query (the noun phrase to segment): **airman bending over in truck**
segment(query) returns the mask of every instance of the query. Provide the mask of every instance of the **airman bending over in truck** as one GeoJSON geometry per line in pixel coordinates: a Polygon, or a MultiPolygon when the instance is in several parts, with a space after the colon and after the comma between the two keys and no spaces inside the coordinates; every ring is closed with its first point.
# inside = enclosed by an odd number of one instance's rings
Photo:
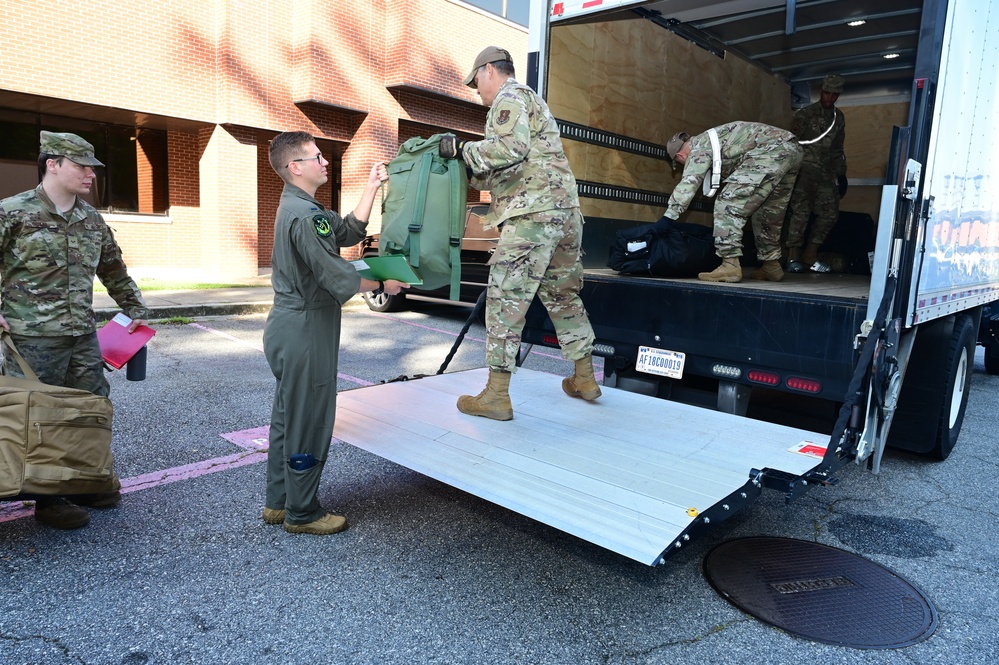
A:
{"type": "Polygon", "coordinates": [[[790,129],[797,136],[804,151],[802,165],[790,201],[791,213],[787,238],[788,258],[787,271],[798,273],[810,269],[816,272],[830,272],[829,266],[817,260],[818,251],[837,221],[840,201],[847,191],[846,160],[844,151],[845,129],[844,113],[835,107],[835,103],[843,89],[844,79],[840,75],[832,74],[825,77],[821,86],[819,101],[795,112],[790,129]],[[806,245],[804,235],[807,223],[813,212],[815,219],[806,245]]]}
{"type": "Polygon", "coordinates": [[[583,223],[575,180],[562,147],[559,130],[547,104],[532,89],[514,80],[514,67],[509,51],[489,46],[479,54],[463,83],[476,89],[488,111],[483,141],[464,142],[451,135],[441,137],[440,156],[460,159],[471,169],[473,186],[490,191],[492,200],[485,228],[502,227],[501,236],[490,263],[486,295],[487,359],[489,378],[486,388],[477,396],[462,395],[456,406],[463,413],[501,420],[513,419],[512,404],[508,392],[518,353],[527,311],[536,293],[550,314],[564,358],[575,361],[574,375],[562,381],[564,393],[590,401],[602,395],[594,377],[592,361],[594,334],[579,296],[582,284],[581,241],[583,223]]]}
{"type": "Polygon", "coordinates": [[[683,174],[668,202],[665,216],[676,221],[686,209],[702,184],[719,193],[714,208],[714,249],[723,263],[712,272],[699,273],[698,278],[705,281],[734,283],[742,281],[743,274],[739,258],[742,254],[743,228],[750,217],[762,267],[749,275],[754,279],[781,281],[784,275],[780,262],[781,255],[780,236],[786,209],[802,159],[802,150],[791,132],[760,123],[738,121],[721,125],[693,137],[680,131],[667,142],[667,152],[674,163],[684,165],[683,174]]]}

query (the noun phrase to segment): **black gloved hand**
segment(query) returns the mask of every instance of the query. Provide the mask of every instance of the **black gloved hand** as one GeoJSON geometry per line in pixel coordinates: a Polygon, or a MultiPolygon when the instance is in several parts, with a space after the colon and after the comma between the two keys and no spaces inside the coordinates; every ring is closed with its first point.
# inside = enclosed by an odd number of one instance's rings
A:
{"type": "Polygon", "coordinates": [[[463,155],[463,148],[466,141],[459,141],[455,135],[451,134],[445,134],[440,138],[439,149],[439,154],[442,158],[455,159],[462,159],[463,155]]]}
{"type": "Polygon", "coordinates": [[[846,175],[837,175],[837,181],[839,192],[839,198],[841,199],[844,197],[848,187],[848,181],[846,175]]]}

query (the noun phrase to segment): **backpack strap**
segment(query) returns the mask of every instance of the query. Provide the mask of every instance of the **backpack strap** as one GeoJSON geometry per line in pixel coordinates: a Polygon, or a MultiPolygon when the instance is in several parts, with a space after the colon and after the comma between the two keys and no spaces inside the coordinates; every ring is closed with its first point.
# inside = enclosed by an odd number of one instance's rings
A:
{"type": "Polygon", "coordinates": [[[34,381],[40,381],[37,376],[25,360],[17,350],[14,344],[11,336],[9,332],[5,330],[0,330],[0,336],[3,342],[10,350],[14,359],[17,363],[25,377],[34,381]]]}
{"type": "Polygon", "coordinates": [[[420,165],[420,170],[418,178],[417,196],[414,208],[414,215],[409,226],[410,253],[409,258],[412,267],[419,268],[420,246],[420,233],[422,229],[425,211],[427,194],[433,158],[433,151],[428,150],[423,155],[420,165]]]}
{"type": "Polygon", "coordinates": [[[456,301],[460,299],[461,259],[461,245],[464,232],[465,211],[462,206],[463,172],[465,165],[462,160],[447,159],[450,181],[451,196],[450,215],[450,234],[449,238],[451,275],[450,292],[449,296],[450,300],[456,301]]]}

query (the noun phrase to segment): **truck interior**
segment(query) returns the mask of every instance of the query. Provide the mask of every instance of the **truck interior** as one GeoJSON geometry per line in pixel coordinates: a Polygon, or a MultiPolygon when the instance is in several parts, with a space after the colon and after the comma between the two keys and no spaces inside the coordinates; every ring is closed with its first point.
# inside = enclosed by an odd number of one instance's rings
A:
{"type": "MultiPolygon", "coordinates": [[[[788,127],[793,111],[818,100],[818,87],[825,74],[840,73],[848,82],[836,105],[847,117],[848,191],[839,204],[844,217],[854,217],[839,224],[864,233],[851,247],[846,242],[830,243],[823,249],[838,275],[862,275],[876,235],[892,137],[892,127],[908,125],[923,2],[919,0],[806,0],[797,2],[709,0],[662,0],[655,2],[586,3],[594,7],[572,16],[552,16],[549,63],[563,63],[586,48],[586,63],[567,77],[565,64],[552,64],[546,73],[546,97],[562,127],[566,146],[584,197],[583,213],[599,223],[588,225],[585,243],[587,269],[604,270],[608,247],[619,228],[657,220],[679,175],[660,151],[675,131],[699,132],[711,126],[738,119],[788,127]],[[634,143],[633,149],[621,151],[621,142],[634,143]],[[600,6],[616,5],[620,8],[598,11],[600,6]]],[[[868,279],[824,280],[820,287],[806,275],[796,276],[780,288],[802,290],[836,288],[843,297],[867,298],[868,279]]],[[[686,221],[710,224],[711,200],[696,199],[686,221]]],[[[750,233],[744,236],[746,263],[752,264],[755,252],[750,233]]]]}

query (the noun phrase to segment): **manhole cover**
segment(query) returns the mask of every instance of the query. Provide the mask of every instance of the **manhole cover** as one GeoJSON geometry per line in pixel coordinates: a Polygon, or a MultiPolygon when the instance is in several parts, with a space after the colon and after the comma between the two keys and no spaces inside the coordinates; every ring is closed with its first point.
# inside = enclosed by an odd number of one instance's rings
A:
{"type": "Polygon", "coordinates": [[[793,635],[823,643],[866,649],[902,648],[929,638],[937,626],[937,611],[922,593],[890,570],[854,554],[820,544],[786,538],[750,537],[725,542],[710,551],[704,560],[704,574],[714,589],[738,608],[793,635]]]}

